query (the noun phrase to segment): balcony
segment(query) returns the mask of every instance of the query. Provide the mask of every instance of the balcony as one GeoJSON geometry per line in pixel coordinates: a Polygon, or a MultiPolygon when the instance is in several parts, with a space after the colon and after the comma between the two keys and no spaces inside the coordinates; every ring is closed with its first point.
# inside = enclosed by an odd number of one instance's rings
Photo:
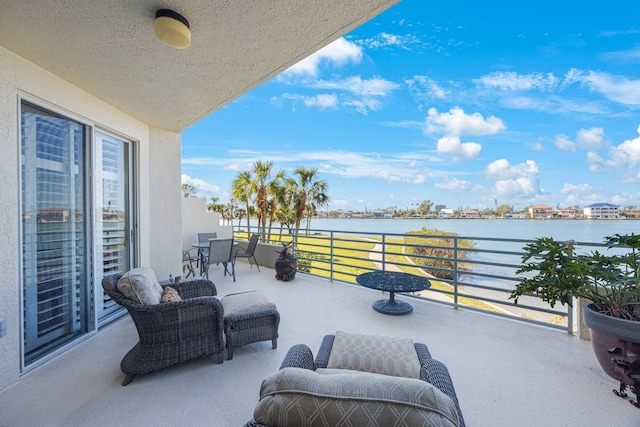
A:
{"type": "Polygon", "coordinates": [[[216,284],[219,295],[253,289],[264,290],[277,304],[281,317],[278,348],[272,351],[270,342],[255,343],[236,349],[232,360],[219,365],[206,358],[137,378],[127,387],[120,386],[123,376],[119,368],[121,358],[138,341],[135,327],[127,315],[65,353],[26,374],[18,384],[0,393],[0,412],[3,426],[140,425],[240,426],[251,418],[262,380],[277,370],[288,349],[294,344],[307,343],[316,354],[323,335],[340,330],[406,337],[428,345],[433,356],[447,364],[468,426],[638,426],[639,410],[610,392],[618,383],[602,372],[591,350],[590,343],[565,332],[402,295],[397,298],[410,301],[414,307],[412,314],[395,317],[377,313],[370,307],[373,301],[384,297],[381,292],[299,273],[293,282],[277,282],[273,269],[263,268],[260,272],[241,261],[237,265],[237,283],[222,275],[222,267],[211,267],[211,278],[216,284]]]}

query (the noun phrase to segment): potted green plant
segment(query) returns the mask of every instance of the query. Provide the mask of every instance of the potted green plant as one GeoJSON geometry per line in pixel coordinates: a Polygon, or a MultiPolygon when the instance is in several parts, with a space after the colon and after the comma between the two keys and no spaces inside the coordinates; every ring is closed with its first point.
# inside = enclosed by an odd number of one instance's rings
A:
{"type": "Polygon", "coordinates": [[[289,281],[294,279],[297,269],[298,263],[292,248],[293,242],[283,243],[283,248],[278,252],[279,254],[275,262],[276,278],[282,281],[289,281]]]}
{"type": "MultiPolygon", "coordinates": [[[[597,359],[605,372],[612,377],[621,381],[620,389],[613,392],[626,398],[625,389],[628,384],[634,393],[640,391],[640,236],[632,233],[627,235],[616,234],[605,238],[605,245],[614,252],[604,254],[597,251],[585,255],[575,254],[575,241],[559,242],[545,236],[524,247],[521,267],[515,274],[524,274],[510,296],[517,304],[520,297],[526,295],[536,295],[553,307],[557,303],[572,305],[573,298],[582,298],[589,301],[583,305],[584,321],[591,330],[592,345],[597,359]]],[[[637,393],[636,400],[630,400],[638,407],[637,393]]]]}

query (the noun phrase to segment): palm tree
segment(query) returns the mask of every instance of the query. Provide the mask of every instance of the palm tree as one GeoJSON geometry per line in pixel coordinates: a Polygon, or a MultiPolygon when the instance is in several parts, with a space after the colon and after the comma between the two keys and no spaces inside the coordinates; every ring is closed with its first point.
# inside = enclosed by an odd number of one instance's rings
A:
{"type": "Polygon", "coordinates": [[[195,197],[196,190],[194,186],[190,184],[186,183],[182,183],[184,184],[181,184],[181,188],[183,195],[183,197],[187,198],[190,197],[195,197]]]}
{"type": "Polygon", "coordinates": [[[218,204],[219,198],[217,197],[211,197],[211,202],[206,206],[207,210],[212,211],[214,212],[219,211],[219,207],[220,205],[218,204]]]}
{"type": "Polygon", "coordinates": [[[311,220],[313,215],[316,214],[319,209],[329,203],[330,198],[326,193],[327,187],[327,183],[323,181],[319,181],[319,185],[311,189],[316,193],[311,195],[309,199],[308,207],[306,211],[307,215],[307,236],[309,233],[311,220]]]}
{"type": "Polygon", "coordinates": [[[260,214],[259,226],[262,230],[261,234],[263,240],[267,239],[266,226],[268,216],[272,219],[273,213],[267,214],[272,206],[273,197],[277,191],[280,181],[284,179],[284,171],[280,170],[273,178],[271,175],[273,165],[272,161],[263,162],[261,161],[255,161],[253,169],[254,179],[253,184],[256,190],[255,205],[260,214]]]}
{"type": "Polygon", "coordinates": [[[232,183],[232,190],[233,198],[240,202],[244,202],[246,206],[247,230],[247,235],[250,235],[250,219],[251,215],[250,202],[256,191],[250,172],[246,171],[238,174],[232,183]]]}
{"type": "Polygon", "coordinates": [[[296,235],[299,233],[300,223],[306,212],[310,210],[313,212],[313,204],[317,206],[328,203],[329,198],[326,193],[328,186],[326,180],[317,180],[317,168],[310,168],[299,167],[293,172],[297,177],[297,181],[294,181],[296,191],[294,194],[293,205],[296,215],[296,220],[295,225],[296,235]]]}
{"type": "Polygon", "coordinates": [[[296,210],[294,204],[295,196],[297,192],[297,182],[291,178],[284,178],[282,185],[278,186],[275,193],[276,209],[274,210],[275,220],[277,220],[280,225],[279,239],[282,240],[282,235],[284,224],[290,230],[291,226],[295,223],[296,215],[296,210]]]}

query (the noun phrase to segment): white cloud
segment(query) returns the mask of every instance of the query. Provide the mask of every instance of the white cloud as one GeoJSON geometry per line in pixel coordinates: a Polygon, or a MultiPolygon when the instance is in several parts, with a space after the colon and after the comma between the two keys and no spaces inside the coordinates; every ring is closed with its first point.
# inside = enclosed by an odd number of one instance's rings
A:
{"type": "Polygon", "coordinates": [[[393,82],[377,77],[369,79],[363,79],[359,76],[353,76],[339,80],[319,80],[305,85],[309,88],[314,89],[340,91],[344,93],[338,94],[320,94],[313,96],[308,96],[286,93],[278,97],[272,97],[270,102],[278,104],[283,100],[291,101],[295,110],[296,102],[303,102],[306,107],[316,107],[321,109],[338,108],[340,105],[349,107],[353,107],[359,112],[366,115],[370,111],[378,111],[382,106],[380,99],[386,96],[392,91],[398,89],[400,86],[393,82]]]}
{"type": "Polygon", "coordinates": [[[529,143],[530,148],[534,151],[538,151],[539,152],[544,151],[544,145],[539,141],[537,141],[530,144],[529,143]]]}
{"type": "Polygon", "coordinates": [[[459,136],[444,136],[437,141],[437,151],[440,153],[444,153],[451,154],[454,159],[470,160],[476,158],[479,154],[482,148],[480,144],[473,142],[461,142],[459,136]]]}
{"type": "Polygon", "coordinates": [[[181,176],[181,184],[189,184],[195,188],[196,192],[196,196],[200,197],[209,198],[222,192],[219,186],[214,184],[211,184],[203,180],[196,178],[191,178],[189,175],[183,174],[181,176]]]}
{"type": "Polygon", "coordinates": [[[363,99],[346,101],[342,104],[350,107],[354,107],[356,111],[362,114],[366,115],[370,111],[377,111],[381,108],[382,103],[376,99],[372,98],[361,98],[363,99]]]}
{"type": "Polygon", "coordinates": [[[398,89],[399,85],[391,81],[379,77],[375,77],[370,79],[363,79],[359,76],[353,76],[338,80],[319,80],[308,86],[315,89],[328,89],[344,91],[363,96],[385,96],[394,90],[398,89]]]}
{"type": "Polygon", "coordinates": [[[591,151],[587,153],[587,161],[589,165],[589,169],[594,172],[617,172],[621,171],[627,175],[625,179],[635,181],[635,177],[630,177],[628,173],[635,174],[635,171],[629,171],[629,169],[634,167],[640,163],[640,125],[637,130],[639,136],[633,139],[626,140],[619,145],[610,147],[608,153],[611,158],[605,159],[591,151]]]}
{"type": "Polygon", "coordinates": [[[555,87],[558,83],[559,79],[551,73],[544,74],[540,73],[533,73],[524,75],[513,72],[495,72],[473,80],[474,83],[490,88],[496,88],[504,90],[523,91],[534,89],[538,89],[543,90],[555,87]]]}
{"type": "Polygon", "coordinates": [[[575,152],[576,151],[578,146],[575,142],[571,141],[567,135],[563,134],[555,135],[555,139],[554,143],[556,147],[562,150],[567,151],[575,152]]]}
{"type": "MultiPolygon", "coordinates": [[[[603,53],[601,56],[606,60],[612,60],[620,62],[629,63],[640,62],[640,45],[633,48],[625,51],[619,51],[603,53]]],[[[640,31],[636,31],[634,34],[640,33],[640,31]]]]}
{"type": "Polygon", "coordinates": [[[307,107],[311,107],[313,106],[318,107],[321,109],[336,108],[338,103],[337,95],[332,94],[319,94],[313,97],[305,97],[304,102],[307,107]]]}
{"type": "Polygon", "coordinates": [[[456,178],[452,178],[450,179],[446,179],[442,182],[435,183],[435,187],[440,189],[447,190],[457,191],[458,190],[466,190],[471,187],[471,183],[466,180],[460,180],[456,178]]]}
{"type": "Polygon", "coordinates": [[[495,188],[498,196],[506,198],[513,197],[531,197],[540,193],[539,182],[539,170],[534,160],[528,160],[524,163],[512,165],[505,159],[500,159],[488,164],[484,175],[491,180],[495,180],[495,188]]]}
{"type": "MultiPolygon", "coordinates": [[[[617,147],[612,147],[612,150],[619,152],[623,155],[628,157],[629,161],[634,165],[640,163],[640,136],[639,137],[625,141],[617,147]]],[[[640,135],[640,125],[637,130],[638,134],[640,135]]]]}
{"type": "Polygon", "coordinates": [[[419,99],[441,99],[446,97],[450,92],[444,89],[435,81],[427,76],[419,75],[415,75],[410,79],[405,80],[405,83],[414,96],[419,99]]]}
{"type": "Polygon", "coordinates": [[[612,101],[627,105],[640,105],[640,79],[630,80],[625,77],[613,75],[605,72],[587,71],[572,69],[567,72],[563,85],[569,85],[574,83],[578,83],[590,89],[591,91],[600,93],[607,98],[612,101]]]}
{"type": "Polygon", "coordinates": [[[341,37],[308,57],[302,60],[285,71],[286,74],[303,75],[316,76],[319,71],[319,67],[322,62],[326,62],[338,65],[342,65],[349,62],[358,63],[362,60],[362,48],[359,46],[341,37]]]}
{"type": "Polygon", "coordinates": [[[606,144],[606,140],[604,136],[604,132],[603,128],[599,127],[593,127],[589,129],[580,129],[577,134],[576,141],[581,148],[591,150],[596,150],[602,147],[606,144]]]}
{"type": "Polygon", "coordinates": [[[486,119],[479,113],[467,114],[459,107],[452,107],[449,112],[438,113],[436,108],[429,108],[426,120],[425,133],[429,134],[440,133],[449,136],[476,135],[475,136],[496,134],[506,129],[506,125],[497,117],[491,116],[486,119]]]}
{"type": "Polygon", "coordinates": [[[424,174],[419,173],[415,175],[415,177],[413,181],[414,184],[423,184],[427,182],[426,175],[424,174]]]}
{"type": "Polygon", "coordinates": [[[565,205],[571,206],[575,205],[582,206],[600,201],[602,201],[602,197],[598,194],[596,189],[589,184],[582,184],[574,185],[566,182],[560,190],[560,193],[566,196],[564,202],[565,205]]]}
{"type": "Polygon", "coordinates": [[[393,34],[382,32],[376,36],[358,41],[358,43],[369,49],[377,49],[387,47],[389,46],[396,47],[406,50],[410,50],[411,46],[420,42],[419,38],[410,34],[402,35],[393,34]]]}
{"type": "Polygon", "coordinates": [[[585,195],[593,192],[594,188],[589,184],[582,184],[576,185],[568,183],[565,183],[560,191],[560,193],[569,195],[574,194],[585,195]]]}
{"type": "Polygon", "coordinates": [[[607,141],[605,137],[603,128],[599,127],[594,127],[587,129],[581,128],[576,135],[576,142],[572,141],[566,134],[559,134],[555,136],[555,146],[561,150],[575,152],[579,148],[580,148],[592,151],[599,149],[606,145],[607,141]]]}

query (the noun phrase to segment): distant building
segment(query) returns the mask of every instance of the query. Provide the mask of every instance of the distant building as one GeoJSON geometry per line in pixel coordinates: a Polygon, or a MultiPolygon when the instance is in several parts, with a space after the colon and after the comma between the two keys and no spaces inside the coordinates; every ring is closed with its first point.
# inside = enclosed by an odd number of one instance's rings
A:
{"type": "Polygon", "coordinates": [[[463,210],[460,214],[460,217],[463,218],[475,219],[480,218],[480,216],[477,210],[473,209],[465,209],[467,210],[463,210]]]}
{"type": "Polygon", "coordinates": [[[526,214],[522,213],[506,213],[503,218],[508,219],[525,219],[527,218],[526,214]]]}
{"type": "Polygon", "coordinates": [[[574,219],[578,216],[576,210],[572,209],[559,209],[556,213],[556,217],[560,219],[574,219]]]}
{"type": "Polygon", "coordinates": [[[435,212],[440,212],[441,210],[446,208],[446,205],[439,204],[434,206],[436,207],[434,208],[435,212]]]}
{"type": "Polygon", "coordinates": [[[444,208],[440,210],[438,214],[439,218],[452,218],[454,217],[454,213],[453,209],[449,208],[444,208]]]}
{"type": "Polygon", "coordinates": [[[597,203],[586,206],[583,211],[586,218],[593,219],[619,219],[619,206],[607,203],[597,203]]]}
{"type": "Polygon", "coordinates": [[[528,210],[530,218],[535,219],[550,219],[553,215],[553,208],[549,206],[540,204],[539,205],[529,206],[528,210]]]}

